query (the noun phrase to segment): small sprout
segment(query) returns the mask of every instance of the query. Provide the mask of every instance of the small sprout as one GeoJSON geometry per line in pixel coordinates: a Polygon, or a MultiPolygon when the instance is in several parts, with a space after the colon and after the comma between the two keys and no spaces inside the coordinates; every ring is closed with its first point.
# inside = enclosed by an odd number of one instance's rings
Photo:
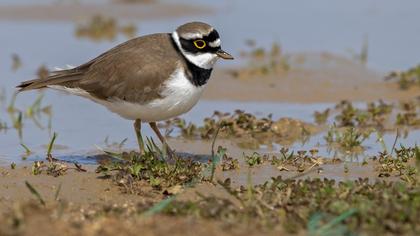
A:
{"type": "Polygon", "coordinates": [[[294,155],[294,151],[293,151],[289,154],[288,155],[289,149],[285,148],[282,147],[280,151],[281,157],[282,155],[282,160],[290,160],[292,159],[294,155]]]}
{"type": "Polygon", "coordinates": [[[32,173],[33,175],[37,175],[41,174],[42,170],[41,168],[43,164],[43,162],[37,161],[35,161],[32,166],[32,173]]]}
{"type": "Polygon", "coordinates": [[[156,204],[149,209],[145,212],[141,215],[145,217],[150,217],[159,213],[164,210],[175,200],[175,196],[170,196],[172,197],[167,198],[156,204]]]}
{"type": "Polygon", "coordinates": [[[420,86],[420,65],[418,65],[406,71],[396,71],[392,72],[384,78],[387,80],[396,80],[401,90],[407,90],[412,87],[415,86],[420,86]]]}
{"type": "Polygon", "coordinates": [[[15,107],[16,98],[18,93],[16,92],[15,92],[12,97],[8,107],[7,109],[9,113],[13,113],[17,111],[17,109],[15,107]]]}
{"type": "Polygon", "coordinates": [[[263,158],[259,153],[255,152],[253,154],[249,156],[247,155],[245,155],[245,161],[248,165],[249,167],[253,167],[257,165],[259,165],[263,163],[263,158]]]}
{"type": "Polygon", "coordinates": [[[60,183],[56,191],[54,196],[54,200],[57,201],[59,200],[59,195],[61,190],[62,184],[63,183],[60,183]]]}
{"type": "Polygon", "coordinates": [[[330,109],[328,108],[322,112],[315,111],[314,115],[315,119],[315,122],[319,125],[325,124],[328,118],[330,111],[330,109]]]}
{"type": "Polygon", "coordinates": [[[239,169],[239,163],[238,159],[233,158],[228,156],[227,153],[227,149],[220,146],[218,148],[218,156],[220,160],[221,158],[221,165],[222,171],[234,170],[239,169]]]}
{"type": "Polygon", "coordinates": [[[318,149],[313,149],[309,150],[310,153],[312,158],[316,158],[317,155],[319,151],[318,149]]]}
{"type": "Polygon", "coordinates": [[[54,159],[53,158],[51,152],[52,154],[52,151],[54,144],[55,141],[57,136],[57,133],[54,132],[52,137],[48,146],[47,152],[46,156],[47,154],[47,159],[50,160],[54,159]]]}
{"type": "Polygon", "coordinates": [[[21,143],[20,145],[24,148],[25,152],[25,156],[29,156],[32,152],[25,144],[21,143]]]}
{"type": "Polygon", "coordinates": [[[366,140],[370,135],[370,132],[363,133],[360,131],[352,127],[345,128],[342,130],[337,129],[335,126],[331,126],[327,133],[327,134],[324,138],[326,141],[330,146],[335,145],[347,152],[350,152],[359,150],[363,148],[361,145],[365,139],[366,140]]]}
{"type": "Polygon", "coordinates": [[[44,207],[46,204],[42,197],[36,189],[27,181],[25,181],[25,184],[26,186],[29,190],[39,201],[44,207]]]}
{"type": "Polygon", "coordinates": [[[16,163],[12,162],[10,166],[12,170],[13,168],[13,170],[16,169],[16,163]]]}
{"type": "Polygon", "coordinates": [[[307,151],[303,150],[298,150],[300,151],[297,151],[299,157],[304,157],[307,151]]]}

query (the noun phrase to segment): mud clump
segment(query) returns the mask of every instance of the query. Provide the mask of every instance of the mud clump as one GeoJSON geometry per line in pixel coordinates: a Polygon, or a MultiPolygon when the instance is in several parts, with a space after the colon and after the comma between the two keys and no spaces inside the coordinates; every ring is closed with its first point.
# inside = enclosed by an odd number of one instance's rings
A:
{"type": "Polygon", "coordinates": [[[241,79],[265,77],[271,75],[283,75],[287,73],[290,69],[290,65],[288,56],[283,54],[282,50],[279,44],[273,43],[271,48],[269,50],[259,47],[255,47],[255,43],[250,41],[247,43],[251,50],[241,53],[241,56],[249,60],[249,64],[246,68],[229,70],[229,74],[230,74],[235,78],[241,79]]]}
{"type": "Polygon", "coordinates": [[[99,15],[97,15],[91,18],[90,23],[78,25],[74,33],[76,37],[81,38],[86,38],[90,39],[94,41],[99,41],[106,40],[111,41],[115,39],[120,32],[122,34],[128,38],[132,38],[136,33],[137,29],[134,25],[130,24],[124,26],[120,26],[115,19],[106,17],[99,15]]]}
{"type": "Polygon", "coordinates": [[[312,124],[301,121],[296,119],[288,118],[281,118],[273,123],[271,126],[271,130],[277,137],[278,142],[283,143],[289,142],[289,144],[306,136],[309,136],[319,132],[319,128],[312,124]],[[284,140],[283,142],[280,140],[284,140]]]}
{"type": "Polygon", "coordinates": [[[201,127],[191,123],[187,123],[181,119],[174,119],[167,122],[164,126],[171,131],[175,128],[179,129],[182,137],[189,138],[195,138],[210,139],[219,129],[218,138],[234,138],[235,142],[241,147],[254,149],[258,148],[261,144],[272,145],[273,142],[283,144],[290,144],[298,140],[302,140],[320,131],[317,126],[298,120],[290,118],[284,118],[274,121],[270,115],[266,117],[259,118],[252,114],[237,109],[233,114],[220,112],[216,111],[212,116],[204,119],[204,123],[201,127]]]}
{"type": "Polygon", "coordinates": [[[384,129],[386,124],[385,123],[389,118],[394,106],[391,104],[387,104],[381,100],[376,103],[368,103],[366,109],[361,109],[355,108],[351,102],[347,101],[343,101],[337,104],[335,108],[338,112],[334,119],[339,127],[345,127],[343,126],[352,127],[357,127],[361,128],[374,127],[380,129],[384,129]]]}

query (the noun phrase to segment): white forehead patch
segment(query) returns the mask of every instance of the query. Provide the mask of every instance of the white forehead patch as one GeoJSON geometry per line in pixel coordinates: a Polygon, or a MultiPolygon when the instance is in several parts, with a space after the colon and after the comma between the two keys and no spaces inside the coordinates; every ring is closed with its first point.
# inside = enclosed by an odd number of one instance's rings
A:
{"type": "Polygon", "coordinates": [[[200,39],[204,37],[204,36],[208,36],[213,30],[213,28],[211,28],[209,32],[206,34],[202,34],[198,32],[190,33],[185,33],[181,35],[182,37],[183,38],[188,40],[193,39],[200,39]]]}
{"type": "Polygon", "coordinates": [[[221,42],[219,38],[214,41],[212,42],[209,42],[210,47],[219,47],[221,44],[221,42]]]}
{"type": "Polygon", "coordinates": [[[189,39],[193,39],[202,38],[203,36],[202,34],[198,33],[185,33],[187,34],[182,34],[182,38],[189,40],[189,39]]]}

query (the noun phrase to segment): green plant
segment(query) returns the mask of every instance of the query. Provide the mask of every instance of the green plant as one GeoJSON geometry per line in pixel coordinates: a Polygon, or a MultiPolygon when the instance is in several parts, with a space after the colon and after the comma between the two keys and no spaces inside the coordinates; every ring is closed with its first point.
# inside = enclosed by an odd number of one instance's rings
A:
{"type": "Polygon", "coordinates": [[[173,160],[167,160],[165,150],[158,147],[152,139],[147,139],[145,152],[141,155],[138,153],[133,151],[128,153],[124,151],[116,161],[99,165],[96,171],[105,175],[116,173],[114,176],[117,181],[122,181],[132,179],[136,181],[146,181],[152,186],[157,189],[162,189],[177,185],[182,185],[191,183],[202,178],[202,173],[203,165],[188,158],[182,158],[175,155],[173,160]]]}
{"type": "Polygon", "coordinates": [[[330,146],[334,144],[340,148],[346,151],[355,151],[356,149],[360,149],[363,142],[366,139],[370,136],[371,131],[364,132],[364,133],[352,127],[347,127],[343,129],[339,129],[334,125],[335,126],[331,126],[326,135],[324,138],[326,141],[330,146]]]}
{"type": "Polygon", "coordinates": [[[255,167],[253,166],[259,165],[263,163],[263,156],[256,152],[254,152],[254,153],[250,155],[246,155],[244,156],[245,160],[249,167],[255,167]]]}

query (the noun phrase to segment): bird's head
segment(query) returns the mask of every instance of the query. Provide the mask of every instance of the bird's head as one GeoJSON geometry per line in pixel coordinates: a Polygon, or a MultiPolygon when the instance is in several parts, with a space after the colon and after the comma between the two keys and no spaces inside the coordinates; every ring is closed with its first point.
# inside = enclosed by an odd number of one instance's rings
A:
{"type": "Polygon", "coordinates": [[[226,52],[221,49],[221,40],[217,31],[211,26],[205,23],[199,22],[191,22],[180,26],[172,33],[172,37],[180,51],[185,57],[188,61],[201,68],[207,69],[211,69],[219,58],[231,60],[234,58],[230,54],[226,52]]]}

